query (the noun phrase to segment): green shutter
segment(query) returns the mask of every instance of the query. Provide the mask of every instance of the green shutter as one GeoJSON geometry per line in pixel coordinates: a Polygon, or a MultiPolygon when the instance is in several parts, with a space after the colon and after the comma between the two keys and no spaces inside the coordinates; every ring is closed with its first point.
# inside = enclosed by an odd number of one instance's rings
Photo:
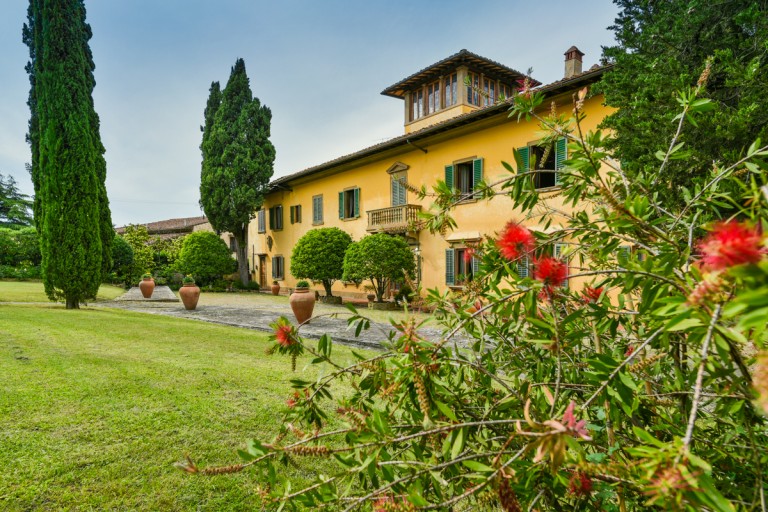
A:
{"type": "Polygon", "coordinates": [[[360,189],[355,187],[354,192],[354,209],[353,214],[354,218],[356,218],[360,217],[360,189]]]}
{"type": "Polygon", "coordinates": [[[526,146],[517,149],[516,153],[516,161],[518,168],[518,172],[525,172],[529,171],[529,148],[526,146]]]}
{"type": "Polygon", "coordinates": [[[529,259],[527,255],[526,256],[522,256],[518,259],[517,264],[517,272],[520,278],[527,278],[529,275],[529,259]]]}
{"type": "Polygon", "coordinates": [[[446,165],[445,168],[445,182],[449,188],[455,188],[454,175],[454,169],[453,165],[446,165]]]}
{"type": "Polygon", "coordinates": [[[623,245],[618,247],[617,252],[617,259],[620,266],[625,266],[629,260],[631,255],[631,247],[628,245],[623,245]]]}
{"type": "Polygon", "coordinates": [[[446,265],[446,284],[449,286],[453,286],[455,282],[454,271],[455,273],[454,249],[446,249],[445,255],[446,265]]]}
{"type": "Polygon", "coordinates": [[[344,213],[344,192],[339,192],[339,216],[340,220],[345,218],[344,213]]]}
{"type": "MultiPolygon", "coordinates": [[[[560,172],[564,167],[564,163],[567,158],[567,143],[566,138],[559,138],[555,144],[555,170],[560,172]]],[[[555,184],[558,185],[561,183],[561,176],[559,172],[555,173],[555,184]]]]}
{"type": "Polygon", "coordinates": [[[276,257],[273,257],[272,260],[272,278],[275,279],[276,279],[277,275],[276,268],[276,257]]]}
{"type": "Polygon", "coordinates": [[[482,181],[483,173],[483,158],[473,159],[473,190],[478,190],[478,184],[482,181]]]}
{"type": "Polygon", "coordinates": [[[479,271],[479,265],[480,261],[478,257],[473,256],[471,262],[472,272],[473,276],[477,275],[479,271]]]}
{"type": "Polygon", "coordinates": [[[293,224],[295,223],[295,207],[291,205],[289,214],[290,216],[290,223],[293,224]]]}
{"type": "MultiPolygon", "coordinates": [[[[568,245],[564,243],[555,243],[553,249],[553,256],[558,259],[561,259],[566,265],[566,276],[570,275],[569,274],[568,269],[568,258],[564,256],[563,252],[564,253],[568,245]]],[[[567,279],[563,285],[563,288],[568,288],[568,281],[567,279]]]]}
{"type": "Polygon", "coordinates": [[[269,209],[269,229],[274,231],[275,227],[275,208],[273,207],[269,209]]]}

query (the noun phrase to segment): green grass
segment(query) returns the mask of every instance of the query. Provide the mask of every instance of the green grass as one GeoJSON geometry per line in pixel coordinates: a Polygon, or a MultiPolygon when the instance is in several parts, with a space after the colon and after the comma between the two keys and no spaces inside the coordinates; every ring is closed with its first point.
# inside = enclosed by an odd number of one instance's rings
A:
{"type": "MultiPolygon", "coordinates": [[[[50,302],[44,291],[41,281],[10,281],[0,281],[0,302],[50,302]]],[[[102,285],[97,295],[97,301],[102,301],[111,300],[125,293],[124,289],[110,285],[102,285]]]]}
{"type": "MultiPolygon", "coordinates": [[[[3,382],[0,397],[0,502],[1,510],[243,510],[260,509],[255,473],[247,470],[241,474],[210,477],[185,474],[172,466],[188,452],[200,466],[238,463],[236,453],[250,437],[271,438],[277,431],[292,377],[315,378],[314,370],[301,371],[307,360],[299,361],[297,373],[290,373],[290,360],[263,354],[268,343],[263,333],[187,320],[102,308],[87,308],[66,311],[62,305],[0,305],[0,373],[3,382]]],[[[0,298],[30,301],[20,290],[26,283],[0,283],[0,298]]],[[[338,346],[333,350],[342,357],[352,359],[346,348],[338,346]]],[[[312,473],[302,468],[285,471],[312,473]]]]}

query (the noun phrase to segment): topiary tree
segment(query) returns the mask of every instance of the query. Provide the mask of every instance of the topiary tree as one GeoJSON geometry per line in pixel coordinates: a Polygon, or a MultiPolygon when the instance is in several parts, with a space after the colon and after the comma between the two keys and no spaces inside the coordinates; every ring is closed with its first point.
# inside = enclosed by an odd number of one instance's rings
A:
{"type": "Polygon", "coordinates": [[[404,273],[412,274],[415,269],[415,259],[405,240],[401,238],[381,233],[363,237],[359,242],[354,242],[349,245],[344,260],[343,280],[369,280],[376,295],[376,302],[382,302],[384,293],[391,282],[405,278],[404,273]]]}
{"type": "Polygon", "coordinates": [[[134,251],[130,244],[125,239],[119,235],[115,234],[112,246],[112,267],[111,271],[115,273],[118,278],[124,283],[131,282],[130,276],[134,258],[134,251]]]}
{"type": "Polygon", "coordinates": [[[212,232],[201,231],[189,234],[184,239],[177,264],[181,273],[193,275],[196,281],[203,285],[210,283],[226,274],[234,273],[237,269],[237,263],[231,256],[229,248],[221,238],[212,232]]]}
{"type": "Polygon", "coordinates": [[[335,281],[343,277],[343,270],[344,259],[347,249],[352,242],[350,235],[337,227],[311,229],[298,240],[292,251],[290,272],[293,276],[299,279],[303,278],[321,281],[328,297],[332,297],[332,286],[335,281]]]}

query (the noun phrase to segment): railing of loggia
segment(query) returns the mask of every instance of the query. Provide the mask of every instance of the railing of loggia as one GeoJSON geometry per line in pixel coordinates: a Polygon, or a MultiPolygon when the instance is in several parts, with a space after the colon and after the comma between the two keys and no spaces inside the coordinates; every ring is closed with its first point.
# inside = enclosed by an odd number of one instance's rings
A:
{"type": "Polygon", "coordinates": [[[403,224],[407,224],[418,219],[418,213],[422,207],[418,205],[402,205],[391,207],[368,211],[368,229],[384,228],[388,226],[403,224]]]}

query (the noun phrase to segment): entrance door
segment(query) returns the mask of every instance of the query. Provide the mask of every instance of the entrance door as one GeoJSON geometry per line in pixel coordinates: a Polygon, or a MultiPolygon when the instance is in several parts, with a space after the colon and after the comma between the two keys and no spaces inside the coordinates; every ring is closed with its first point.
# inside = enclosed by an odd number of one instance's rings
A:
{"type": "Polygon", "coordinates": [[[259,284],[261,289],[265,289],[267,285],[266,274],[266,255],[259,255],[259,284]]]}

